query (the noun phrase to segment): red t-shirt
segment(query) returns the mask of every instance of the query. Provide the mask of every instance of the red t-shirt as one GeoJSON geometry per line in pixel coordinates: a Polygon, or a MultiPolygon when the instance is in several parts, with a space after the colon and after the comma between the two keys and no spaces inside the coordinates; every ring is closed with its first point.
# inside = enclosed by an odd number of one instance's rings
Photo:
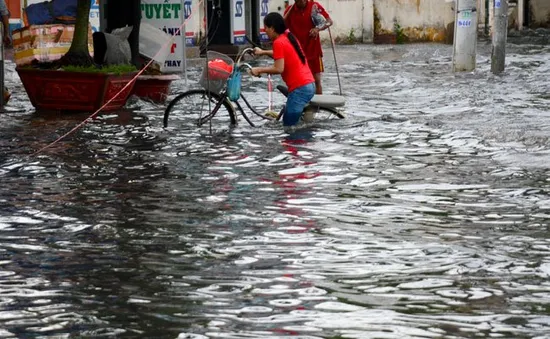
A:
{"type": "Polygon", "coordinates": [[[287,34],[281,34],[273,43],[273,59],[276,60],[283,58],[284,60],[284,69],[282,75],[283,79],[287,85],[289,92],[291,92],[297,88],[308,84],[314,82],[314,78],[308,65],[307,62],[303,63],[291,42],[289,40],[287,34]]]}
{"type": "Polygon", "coordinates": [[[319,13],[327,19],[329,19],[329,16],[325,9],[318,3],[314,1],[308,1],[305,8],[301,9],[295,5],[287,7],[284,13],[285,15],[292,8],[285,22],[287,27],[297,38],[305,52],[308,60],[318,59],[323,56],[323,54],[319,37],[315,38],[311,38],[309,35],[310,30],[314,28],[314,25],[311,17],[313,5],[317,5],[319,13]]]}

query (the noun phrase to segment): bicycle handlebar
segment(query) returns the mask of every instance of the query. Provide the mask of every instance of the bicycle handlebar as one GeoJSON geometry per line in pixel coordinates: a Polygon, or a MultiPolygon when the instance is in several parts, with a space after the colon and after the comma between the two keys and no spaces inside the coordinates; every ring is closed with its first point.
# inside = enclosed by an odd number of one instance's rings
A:
{"type": "Polygon", "coordinates": [[[236,62],[239,66],[241,60],[244,55],[248,53],[252,55],[254,55],[254,49],[252,48],[246,48],[238,54],[236,62]]]}
{"type": "Polygon", "coordinates": [[[244,70],[252,70],[252,66],[247,63],[243,63],[239,65],[239,70],[243,71],[244,70]]]}
{"type": "MultiPolygon", "coordinates": [[[[238,65],[239,70],[243,71],[245,70],[250,71],[253,67],[247,63],[241,63],[241,60],[246,53],[250,54],[254,56],[255,56],[254,48],[249,47],[244,49],[238,54],[236,61],[237,66],[238,65]]],[[[259,48],[263,50],[265,50],[265,48],[264,48],[253,41],[247,36],[245,34],[245,39],[254,47],[259,48]]]]}

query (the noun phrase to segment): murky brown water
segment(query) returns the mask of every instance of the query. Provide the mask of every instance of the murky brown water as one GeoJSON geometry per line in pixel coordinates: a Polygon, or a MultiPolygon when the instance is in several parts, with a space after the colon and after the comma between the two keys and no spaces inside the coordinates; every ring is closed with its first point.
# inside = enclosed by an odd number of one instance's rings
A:
{"type": "MultiPolygon", "coordinates": [[[[510,46],[506,74],[500,77],[490,75],[489,47],[480,44],[478,71],[467,74],[451,75],[451,46],[431,45],[342,47],[337,50],[347,103],[348,120],[317,124],[289,135],[273,125],[253,129],[243,123],[235,129],[189,131],[163,130],[161,108],[142,102],[133,103],[136,112],[104,116],[37,156],[28,156],[81,122],[87,115],[64,117],[38,115],[33,112],[0,114],[0,337],[41,338],[98,337],[175,338],[550,338],[550,170],[550,84],[550,48],[546,46],[510,46]]],[[[265,79],[257,80],[246,90],[252,102],[266,106],[265,79]]],[[[30,108],[13,72],[7,74],[11,87],[17,89],[11,108],[30,108]]],[[[326,92],[338,90],[333,63],[327,59],[326,92]]],[[[276,105],[284,99],[277,94],[276,105]]]]}

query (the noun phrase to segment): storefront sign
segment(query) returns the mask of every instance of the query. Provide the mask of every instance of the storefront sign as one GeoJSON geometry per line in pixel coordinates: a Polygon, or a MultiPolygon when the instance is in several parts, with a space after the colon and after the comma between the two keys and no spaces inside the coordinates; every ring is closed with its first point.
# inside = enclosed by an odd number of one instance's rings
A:
{"type": "Polygon", "coordinates": [[[170,35],[175,37],[170,48],[170,52],[161,71],[168,73],[181,72],[184,70],[184,63],[185,43],[183,23],[185,14],[183,0],[141,0],[142,22],[145,22],[165,32],[170,35]]]}
{"type": "Polygon", "coordinates": [[[184,18],[186,21],[185,29],[186,33],[185,38],[186,36],[186,46],[194,46],[196,43],[194,28],[197,22],[196,19],[199,15],[199,8],[197,0],[184,0],[184,18]]]}
{"type": "Polygon", "coordinates": [[[246,22],[244,13],[245,13],[245,0],[231,0],[231,7],[232,27],[232,37],[231,41],[236,45],[241,45],[246,43],[245,34],[246,36],[246,22]]]}
{"type": "Polygon", "coordinates": [[[265,17],[269,12],[269,0],[255,0],[259,2],[259,6],[260,10],[259,13],[259,17],[260,35],[259,37],[260,41],[265,42],[269,41],[269,39],[265,32],[265,31],[263,23],[265,17]]]}

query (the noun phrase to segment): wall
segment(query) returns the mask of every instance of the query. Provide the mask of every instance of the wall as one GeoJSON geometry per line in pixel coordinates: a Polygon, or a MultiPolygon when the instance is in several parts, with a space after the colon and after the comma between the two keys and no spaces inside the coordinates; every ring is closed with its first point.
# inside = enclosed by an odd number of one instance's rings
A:
{"type": "MultiPolygon", "coordinates": [[[[363,32],[364,18],[363,14],[364,0],[317,0],[327,10],[334,22],[334,25],[331,29],[334,39],[341,42],[369,41],[369,37],[363,38],[363,32]]],[[[371,18],[373,12],[367,12],[371,18]]],[[[370,2],[372,7],[372,1],[368,1],[370,2]]]]}
{"type": "MultiPolygon", "coordinates": [[[[317,0],[327,11],[335,23],[330,29],[334,40],[341,42],[371,42],[373,34],[373,0],[317,0]]],[[[270,0],[270,10],[284,13],[284,0],[270,0]]],[[[321,33],[321,39],[328,40],[328,34],[321,33]]],[[[294,0],[289,0],[290,5],[294,4],[294,0]]]]}
{"type": "Polygon", "coordinates": [[[535,27],[550,27],[550,0],[530,0],[530,11],[532,15],[533,22],[530,23],[530,26],[535,27]]]}
{"type": "Polygon", "coordinates": [[[376,33],[395,33],[397,24],[409,41],[444,41],[447,34],[447,26],[454,21],[455,17],[454,8],[454,1],[438,0],[374,0],[376,33]]]}
{"type": "MultiPolygon", "coordinates": [[[[373,40],[374,33],[381,34],[396,34],[396,22],[408,41],[445,41],[446,35],[453,34],[446,27],[454,21],[454,0],[317,0],[325,7],[335,22],[332,30],[336,40],[347,41],[353,36],[364,42],[369,42],[373,40]]],[[[284,9],[284,0],[271,0],[270,10],[276,11],[284,9]]],[[[290,0],[291,5],[294,1],[290,0]]]]}

